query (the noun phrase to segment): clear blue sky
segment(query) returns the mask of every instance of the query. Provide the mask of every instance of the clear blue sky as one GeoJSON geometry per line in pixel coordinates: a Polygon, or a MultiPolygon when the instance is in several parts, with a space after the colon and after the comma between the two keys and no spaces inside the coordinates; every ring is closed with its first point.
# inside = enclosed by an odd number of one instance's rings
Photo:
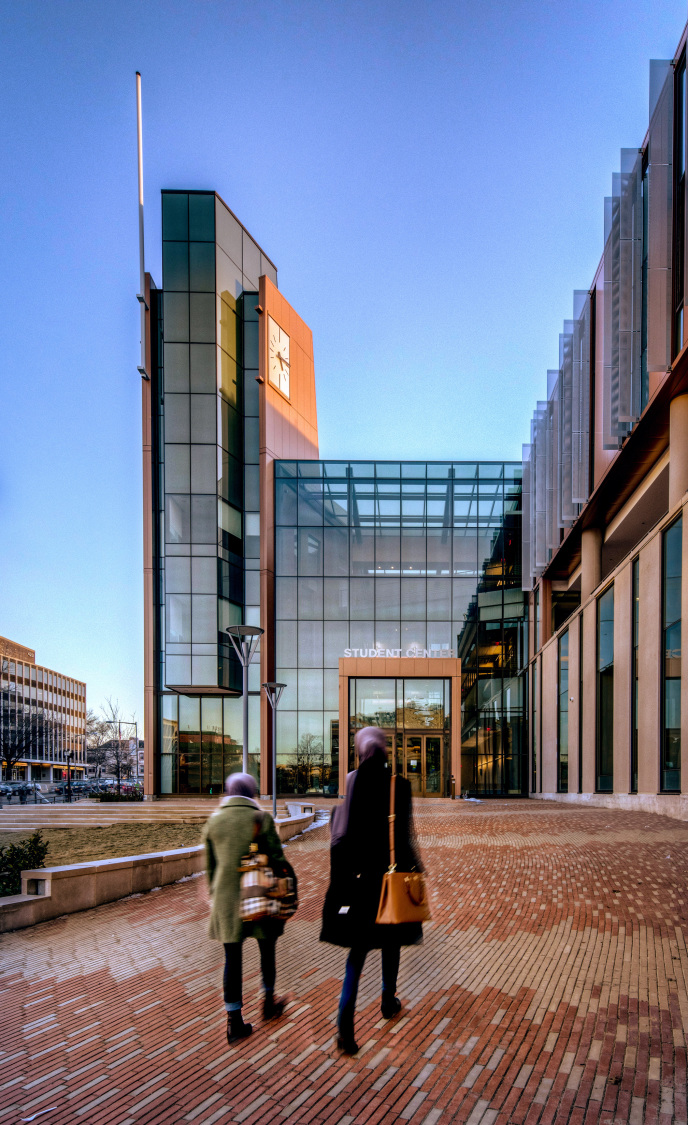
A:
{"type": "Polygon", "coordinates": [[[333,457],[519,458],[535,399],[545,393],[547,368],[556,365],[562,320],[571,316],[572,290],[588,286],[602,251],[603,205],[622,148],[641,144],[647,125],[648,60],[672,56],[686,18],[685,0],[438,2],[358,0],[249,4],[207,1],[146,3],[21,0],[0,12],[0,84],[3,104],[1,241],[0,426],[0,633],[37,649],[37,660],[87,681],[90,706],[111,695],[142,720],[141,451],[134,71],[142,70],[148,268],[160,283],[160,188],[216,188],[278,265],[281,289],[314,331],[321,455],[333,457]]]}

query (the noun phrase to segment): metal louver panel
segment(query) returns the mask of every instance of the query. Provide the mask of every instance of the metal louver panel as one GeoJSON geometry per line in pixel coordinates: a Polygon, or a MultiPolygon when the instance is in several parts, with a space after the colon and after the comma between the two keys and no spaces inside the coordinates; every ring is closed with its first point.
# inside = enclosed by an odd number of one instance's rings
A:
{"type": "Polygon", "coordinates": [[[578,510],[572,501],[573,448],[573,321],[565,321],[564,331],[559,338],[559,356],[560,368],[558,384],[559,403],[557,524],[560,528],[571,526],[578,514],[578,510]]]}
{"type": "Polygon", "coordinates": [[[647,365],[649,373],[665,373],[671,361],[671,343],[672,201],[673,87],[673,69],[670,61],[652,60],[650,64],[650,119],[648,153],[648,181],[649,187],[648,212],[647,348],[647,365]]]}
{"type": "Polygon", "coordinates": [[[522,448],[522,580],[521,584],[523,590],[531,590],[533,586],[533,566],[531,550],[531,462],[532,446],[524,444],[522,448]]]}
{"type": "Polygon", "coordinates": [[[589,293],[585,291],[575,291],[572,354],[572,415],[573,419],[572,446],[571,500],[573,504],[583,505],[589,497],[590,388],[590,340],[591,302],[589,293]]]}

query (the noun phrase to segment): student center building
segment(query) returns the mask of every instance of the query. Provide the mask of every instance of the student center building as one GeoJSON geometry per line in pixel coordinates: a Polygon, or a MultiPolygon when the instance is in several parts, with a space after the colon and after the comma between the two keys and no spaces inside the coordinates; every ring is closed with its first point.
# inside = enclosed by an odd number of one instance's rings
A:
{"type": "Polygon", "coordinates": [[[279,794],[343,795],[347,771],[355,768],[354,733],[370,723],[386,730],[392,767],[409,778],[417,795],[537,796],[649,807],[685,816],[688,781],[688,672],[682,668],[686,538],[688,527],[688,336],[683,314],[687,284],[685,31],[674,60],[651,63],[648,131],[637,148],[624,150],[604,210],[605,246],[590,287],[576,292],[559,340],[558,367],[547,373],[547,396],[536,405],[522,463],[505,462],[488,449],[484,461],[328,461],[319,458],[312,334],[278,288],[276,266],[214,191],[162,192],[162,288],[146,274],[146,363],[143,383],[146,793],[219,794],[224,776],[242,765],[241,669],[225,631],[229,625],[258,625],[264,630],[249,675],[249,758],[263,794],[269,794],[275,753],[279,794]],[[278,709],[275,747],[264,681],[287,684],[278,709]]]}

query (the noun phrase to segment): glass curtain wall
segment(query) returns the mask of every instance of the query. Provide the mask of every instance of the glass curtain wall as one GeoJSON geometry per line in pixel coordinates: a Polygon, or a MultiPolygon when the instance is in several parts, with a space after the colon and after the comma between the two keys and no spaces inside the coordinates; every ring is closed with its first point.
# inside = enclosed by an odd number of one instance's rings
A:
{"type": "Polygon", "coordinates": [[[520,585],[521,466],[513,464],[283,461],[275,463],[276,561],[276,678],[288,685],[278,712],[277,755],[280,788],[290,784],[292,762],[307,740],[320,754],[319,775],[324,793],[338,791],[338,660],[344,655],[436,656],[461,654],[466,663],[473,786],[490,791],[521,791],[528,781],[522,758],[527,753],[522,672],[526,663],[524,600],[520,585]],[[479,772],[476,760],[479,745],[483,759],[498,764],[479,772]]]}
{"type": "Polygon", "coordinates": [[[662,792],[679,792],[681,785],[681,628],[682,518],[678,518],[663,535],[663,638],[662,693],[661,768],[660,784],[662,792]]]}
{"type": "MultiPolygon", "coordinates": [[[[208,792],[215,789],[235,732],[227,734],[222,695],[208,695],[208,688],[241,692],[242,672],[226,633],[227,625],[259,622],[258,351],[258,277],[265,272],[276,283],[276,270],[214,192],[162,192],[163,290],[155,296],[161,312],[155,376],[158,407],[155,438],[159,464],[158,489],[162,501],[156,557],[159,572],[158,687],[162,738],[160,772],[161,792],[208,792]],[[202,687],[203,698],[190,691],[171,701],[165,689],[202,687]],[[177,724],[174,738],[168,737],[172,721],[177,724]]],[[[250,669],[249,741],[251,762],[259,761],[259,660],[250,669]]]]}
{"type": "Polygon", "coordinates": [[[562,793],[568,792],[569,727],[568,720],[569,698],[569,630],[560,635],[558,643],[558,730],[557,753],[557,792],[562,793]]]}
{"type": "Polygon", "coordinates": [[[612,585],[597,601],[597,692],[596,787],[598,792],[613,792],[613,732],[614,660],[614,589],[612,585]]]}

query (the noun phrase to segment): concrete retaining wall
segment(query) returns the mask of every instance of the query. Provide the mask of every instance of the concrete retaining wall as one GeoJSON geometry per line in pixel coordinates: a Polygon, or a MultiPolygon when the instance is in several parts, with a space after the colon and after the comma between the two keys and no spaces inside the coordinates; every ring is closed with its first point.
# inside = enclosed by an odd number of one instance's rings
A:
{"type": "Polygon", "coordinates": [[[679,794],[636,794],[620,793],[616,794],[570,793],[565,794],[550,792],[530,795],[532,799],[552,801],[579,806],[589,806],[657,814],[684,821],[688,820],[688,796],[679,794]]]}
{"type": "MultiPolygon", "coordinates": [[[[83,863],[22,871],[22,894],[0,898],[0,933],[23,928],[67,914],[88,909],[135,894],[173,883],[205,870],[205,848],[201,845],[162,852],[83,863]]],[[[280,839],[285,842],[313,824],[315,816],[311,814],[286,818],[276,822],[280,839]]]]}

